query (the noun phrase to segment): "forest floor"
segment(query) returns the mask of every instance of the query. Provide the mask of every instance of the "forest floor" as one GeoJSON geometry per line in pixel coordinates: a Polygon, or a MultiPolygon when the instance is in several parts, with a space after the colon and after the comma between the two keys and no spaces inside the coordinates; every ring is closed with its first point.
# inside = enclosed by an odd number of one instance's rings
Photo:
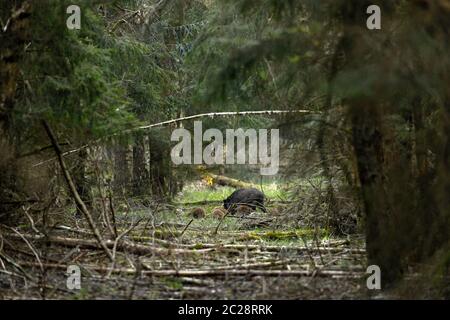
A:
{"type": "Polygon", "coordinates": [[[320,229],[296,228],[283,224],[283,219],[270,213],[276,204],[269,206],[269,213],[257,213],[241,217],[229,216],[221,221],[207,214],[203,219],[193,219],[187,214],[191,207],[201,205],[208,213],[229,190],[222,188],[218,191],[207,193],[202,190],[184,194],[181,202],[150,207],[137,202],[129,204],[126,210],[116,212],[116,227],[119,240],[106,236],[116,231],[103,227],[102,233],[114,262],[107,258],[105,250],[100,249],[87,225],[79,218],[60,221],[44,234],[38,227],[42,221],[35,219],[33,228],[24,225],[14,229],[2,226],[2,248],[0,261],[0,299],[279,299],[364,299],[368,297],[365,287],[365,252],[361,236],[337,238],[320,229]],[[79,267],[81,272],[81,289],[70,289],[67,285],[69,277],[67,270],[70,265],[79,267]]]}

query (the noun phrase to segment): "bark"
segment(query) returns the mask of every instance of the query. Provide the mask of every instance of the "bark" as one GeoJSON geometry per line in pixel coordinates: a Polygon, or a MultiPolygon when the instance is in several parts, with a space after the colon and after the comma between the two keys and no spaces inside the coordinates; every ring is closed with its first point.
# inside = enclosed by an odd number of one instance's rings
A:
{"type": "Polygon", "coordinates": [[[115,193],[124,197],[128,192],[130,177],[127,158],[128,149],[125,143],[121,141],[117,141],[114,150],[114,182],[113,184],[115,193]]]}
{"type": "MultiPolygon", "coordinates": [[[[352,128],[352,142],[356,159],[362,202],[364,207],[365,217],[364,223],[368,261],[368,265],[378,265],[382,273],[383,283],[388,286],[400,278],[402,273],[402,263],[400,245],[398,238],[397,222],[391,209],[385,187],[385,156],[383,146],[384,139],[382,125],[385,120],[384,113],[388,108],[381,99],[382,92],[377,92],[383,85],[376,82],[371,86],[375,93],[368,97],[361,96],[357,97],[349,97],[346,102],[349,107],[349,112],[352,128]]],[[[342,41],[342,48],[346,61],[346,68],[363,69],[367,66],[364,57],[370,56],[372,49],[370,45],[369,38],[365,24],[366,18],[365,9],[371,4],[367,1],[361,1],[351,0],[341,7],[344,21],[344,35],[342,41]]],[[[387,17],[390,12],[387,2],[383,2],[383,12],[387,17]]]]}
{"type": "Polygon", "coordinates": [[[18,196],[22,191],[18,185],[17,154],[17,149],[16,140],[12,139],[10,130],[11,122],[11,116],[15,105],[17,84],[20,76],[20,63],[23,57],[25,43],[29,41],[30,35],[30,5],[29,1],[10,1],[1,5],[2,9],[0,13],[0,17],[5,25],[2,25],[3,30],[0,30],[0,147],[2,155],[0,162],[0,221],[9,224],[15,224],[15,210],[19,207],[15,205],[7,204],[8,201],[18,201],[18,196]]]}
{"type": "MultiPolygon", "coordinates": [[[[90,196],[90,187],[86,176],[87,154],[87,149],[82,149],[79,153],[77,158],[77,162],[73,170],[73,178],[76,189],[80,197],[84,203],[92,204],[92,199],[90,196]]],[[[82,215],[81,209],[77,204],[77,214],[82,215]]]]}
{"type": "Polygon", "coordinates": [[[153,137],[149,136],[150,163],[150,174],[151,186],[152,194],[157,197],[164,198],[168,195],[168,166],[171,162],[170,158],[165,160],[165,154],[166,150],[161,141],[156,141],[153,137]]]}
{"type": "Polygon", "coordinates": [[[365,105],[359,104],[355,104],[352,108],[353,143],[357,159],[358,173],[360,180],[363,202],[365,210],[365,224],[366,248],[368,256],[368,265],[374,264],[379,266],[382,271],[383,279],[388,283],[397,280],[402,275],[399,243],[396,236],[403,236],[398,234],[392,212],[387,201],[387,196],[384,188],[383,163],[383,155],[381,122],[380,107],[377,105],[372,105],[366,101],[365,105]]]}
{"type": "MultiPolygon", "coordinates": [[[[20,73],[20,68],[19,64],[23,56],[25,43],[29,40],[30,6],[29,1],[16,1],[14,8],[10,15],[3,21],[7,21],[0,33],[1,37],[0,42],[1,45],[0,56],[0,129],[6,131],[9,125],[11,113],[14,107],[17,83],[20,73]]],[[[11,7],[7,4],[6,8],[11,7]]]]}
{"type": "Polygon", "coordinates": [[[133,146],[133,170],[132,168],[133,176],[133,196],[141,196],[148,195],[149,185],[148,172],[146,168],[145,155],[145,148],[144,137],[140,135],[135,135],[135,142],[133,146]]]}

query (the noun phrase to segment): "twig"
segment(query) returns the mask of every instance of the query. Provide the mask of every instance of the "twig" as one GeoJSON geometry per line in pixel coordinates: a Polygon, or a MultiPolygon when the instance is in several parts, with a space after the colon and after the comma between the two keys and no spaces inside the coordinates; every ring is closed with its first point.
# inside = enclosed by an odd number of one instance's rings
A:
{"type": "Polygon", "coordinates": [[[179,236],[181,238],[190,225],[194,220],[195,219],[191,219],[189,222],[184,228],[179,236]]]}
{"type": "Polygon", "coordinates": [[[116,256],[117,246],[119,242],[124,236],[130,232],[139,224],[142,219],[141,219],[134,223],[127,229],[119,235],[115,239],[112,251],[113,260],[111,266],[110,271],[107,276],[108,278],[111,274],[113,269],[114,269],[116,260],[116,256]]]}
{"type": "Polygon", "coordinates": [[[132,300],[134,294],[138,279],[142,272],[142,264],[139,258],[137,260],[136,266],[136,270],[132,286],[131,285],[130,291],[128,295],[128,300],[132,300]]]}
{"type": "Polygon", "coordinates": [[[116,237],[118,236],[116,221],[114,205],[113,204],[111,190],[109,190],[109,203],[111,215],[112,221],[112,225],[115,238],[116,237]]]}
{"type": "Polygon", "coordinates": [[[7,229],[11,230],[17,234],[26,244],[30,249],[36,258],[41,269],[42,272],[43,270],[43,265],[39,256],[39,255],[36,250],[28,240],[19,232],[15,229],[4,225],[1,227],[9,228],[7,229]]]}
{"type": "Polygon", "coordinates": [[[27,209],[23,206],[22,205],[22,209],[24,213],[30,222],[31,227],[33,230],[34,231],[39,234],[42,234],[42,232],[37,229],[35,225],[34,221],[28,212],[29,209],[27,209]]]}
{"type": "MultiPolygon", "coordinates": [[[[2,258],[12,265],[17,269],[29,280],[35,283],[37,283],[37,280],[35,279],[24,270],[21,265],[17,263],[11,258],[4,253],[0,252],[0,257],[2,258]]],[[[38,264],[34,263],[32,264],[35,266],[41,267],[41,265],[37,263],[38,264]]]]}
{"type": "Polygon", "coordinates": [[[214,230],[213,235],[217,235],[218,231],[219,228],[225,218],[230,214],[230,210],[229,209],[219,222],[215,229],[215,232],[214,230]]]}

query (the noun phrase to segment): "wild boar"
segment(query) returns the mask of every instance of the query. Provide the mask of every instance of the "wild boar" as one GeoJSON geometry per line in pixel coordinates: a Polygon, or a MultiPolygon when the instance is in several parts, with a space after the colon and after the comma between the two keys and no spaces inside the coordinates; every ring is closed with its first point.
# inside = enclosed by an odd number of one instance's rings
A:
{"type": "Polygon", "coordinates": [[[236,214],[240,216],[247,215],[253,212],[252,208],[250,206],[244,205],[238,205],[235,210],[236,214]]]}
{"type": "Polygon", "coordinates": [[[221,219],[226,215],[226,210],[224,208],[220,207],[216,207],[212,210],[211,215],[211,216],[215,218],[220,220],[221,219]]]}
{"type": "Polygon", "coordinates": [[[192,218],[198,219],[203,218],[206,216],[206,213],[204,209],[202,208],[196,207],[198,208],[194,208],[189,214],[192,218]]]}
{"type": "Polygon", "coordinates": [[[240,189],[233,192],[228,198],[224,200],[224,208],[232,214],[236,212],[237,205],[245,205],[249,207],[254,211],[259,207],[263,212],[267,212],[264,206],[264,194],[260,191],[253,188],[247,189],[240,189]]]}

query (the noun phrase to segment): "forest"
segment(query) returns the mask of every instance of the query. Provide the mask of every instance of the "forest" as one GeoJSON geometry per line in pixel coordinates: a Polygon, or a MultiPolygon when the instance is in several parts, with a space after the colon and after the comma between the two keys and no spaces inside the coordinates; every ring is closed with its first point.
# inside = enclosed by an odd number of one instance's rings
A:
{"type": "Polygon", "coordinates": [[[253,299],[317,300],[322,299],[450,299],[450,0],[0,0],[0,299],[85,299],[253,299]]]}

